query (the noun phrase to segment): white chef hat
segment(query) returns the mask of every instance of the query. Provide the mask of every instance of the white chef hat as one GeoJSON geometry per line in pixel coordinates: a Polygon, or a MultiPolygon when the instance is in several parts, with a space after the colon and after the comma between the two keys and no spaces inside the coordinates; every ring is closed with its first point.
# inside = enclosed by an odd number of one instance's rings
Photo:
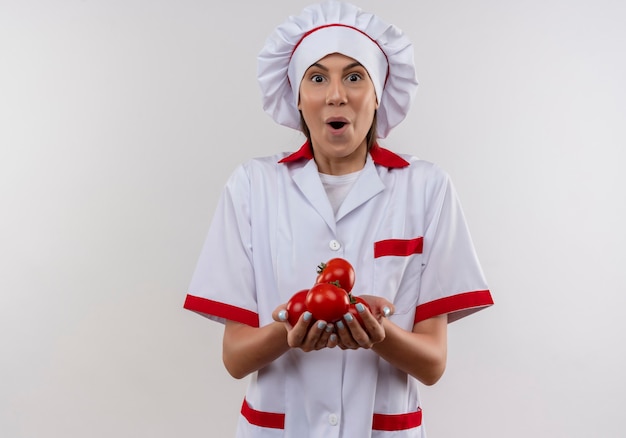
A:
{"type": "Polygon", "coordinates": [[[341,53],[358,61],[366,68],[373,82],[379,105],[377,115],[377,133],[379,138],[385,138],[391,129],[397,125],[405,118],[418,85],[414,63],[413,45],[399,28],[384,22],[375,15],[364,12],[354,5],[334,0],[309,6],[297,16],[291,16],[270,35],[258,57],[258,79],[262,94],[263,108],[278,124],[300,130],[300,114],[297,107],[300,83],[305,72],[312,64],[331,53],[341,53]]]}

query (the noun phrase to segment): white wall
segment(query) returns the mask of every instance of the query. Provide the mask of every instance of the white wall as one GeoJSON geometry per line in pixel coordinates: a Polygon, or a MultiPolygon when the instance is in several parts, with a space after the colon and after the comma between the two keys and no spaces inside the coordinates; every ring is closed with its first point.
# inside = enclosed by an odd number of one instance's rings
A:
{"type": "MultiPolygon", "coordinates": [[[[0,429],[2,437],[231,437],[246,381],[232,381],[220,364],[221,326],[182,309],[183,300],[219,190],[234,166],[246,158],[299,147],[300,134],[275,125],[261,110],[255,75],[255,57],[271,28],[310,2],[289,0],[239,2],[116,0],[0,1],[0,429]]],[[[450,326],[450,347],[448,372],[437,386],[424,389],[425,415],[431,437],[623,437],[621,408],[626,405],[623,308],[626,303],[626,207],[624,162],[626,101],[626,3],[618,1],[363,1],[358,4],[404,29],[415,43],[421,89],[408,119],[383,144],[437,162],[453,175],[497,306],[450,326]]]]}

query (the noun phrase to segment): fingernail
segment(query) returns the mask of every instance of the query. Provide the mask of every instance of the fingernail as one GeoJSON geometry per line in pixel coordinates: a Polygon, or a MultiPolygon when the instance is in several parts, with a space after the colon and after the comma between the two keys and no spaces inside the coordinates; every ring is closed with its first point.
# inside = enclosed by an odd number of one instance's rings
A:
{"type": "Polygon", "coordinates": [[[326,332],[331,332],[333,330],[333,326],[332,324],[328,324],[325,329],[326,332]]]}
{"type": "Polygon", "coordinates": [[[391,312],[391,309],[387,306],[386,305],[383,309],[383,313],[385,317],[389,316],[391,312]]]}
{"type": "Polygon", "coordinates": [[[330,341],[334,343],[335,342],[337,342],[337,335],[335,334],[331,334],[330,339],[330,341]]]}
{"type": "Polygon", "coordinates": [[[357,303],[355,307],[358,312],[361,313],[365,311],[365,306],[361,303],[357,303]]]}
{"type": "Polygon", "coordinates": [[[335,323],[338,329],[344,329],[344,325],[342,321],[338,321],[335,323]]]}
{"type": "Polygon", "coordinates": [[[287,311],[283,309],[284,310],[279,311],[278,316],[279,320],[284,321],[288,320],[287,319],[287,311]]]}
{"type": "Polygon", "coordinates": [[[344,318],[348,323],[352,321],[353,319],[353,318],[352,314],[348,312],[344,316],[344,318]]]}
{"type": "Polygon", "coordinates": [[[319,321],[317,325],[318,328],[320,329],[324,329],[326,326],[326,322],[322,321],[319,321]]]}
{"type": "Polygon", "coordinates": [[[304,321],[308,321],[310,320],[312,315],[311,312],[307,311],[303,314],[304,321]]]}

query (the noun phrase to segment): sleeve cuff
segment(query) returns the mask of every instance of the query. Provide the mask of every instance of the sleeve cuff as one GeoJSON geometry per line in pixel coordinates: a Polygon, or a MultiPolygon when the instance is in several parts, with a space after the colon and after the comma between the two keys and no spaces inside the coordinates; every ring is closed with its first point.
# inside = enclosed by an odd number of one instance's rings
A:
{"type": "Polygon", "coordinates": [[[467,292],[455,295],[434,300],[417,306],[415,317],[415,323],[440,315],[448,314],[448,322],[453,322],[494,304],[491,294],[489,290],[480,290],[478,291],[467,292]]]}
{"type": "Polygon", "coordinates": [[[223,323],[226,319],[242,323],[254,327],[259,327],[259,318],[257,313],[246,309],[212,300],[188,294],[184,303],[184,308],[198,313],[207,317],[223,323]]]}

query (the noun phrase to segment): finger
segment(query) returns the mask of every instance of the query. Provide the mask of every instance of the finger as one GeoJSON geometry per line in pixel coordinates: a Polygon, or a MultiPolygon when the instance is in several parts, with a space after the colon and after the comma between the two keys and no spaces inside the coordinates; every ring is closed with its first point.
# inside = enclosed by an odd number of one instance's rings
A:
{"type": "Polygon", "coordinates": [[[337,321],[335,325],[337,334],[339,339],[339,344],[340,348],[345,349],[355,349],[359,348],[359,344],[353,339],[351,332],[347,326],[345,322],[340,320],[341,321],[337,321]]]}
{"type": "Polygon", "coordinates": [[[274,321],[280,322],[284,322],[286,321],[288,316],[286,308],[284,305],[282,305],[278,307],[272,312],[272,317],[274,321]]]}
{"type": "Polygon", "coordinates": [[[328,333],[326,337],[326,341],[323,341],[324,334],[326,334],[327,323],[321,320],[315,322],[309,329],[301,348],[305,351],[317,350],[324,347],[329,335],[328,333]]]}
{"type": "MultiPolygon", "coordinates": [[[[372,345],[369,334],[367,332],[361,325],[357,319],[349,312],[344,315],[344,320],[350,332],[352,337],[359,347],[364,348],[370,348],[372,345]]],[[[371,316],[371,314],[367,313],[371,316]]]]}
{"type": "Polygon", "coordinates": [[[300,317],[297,322],[295,326],[288,332],[288,343],[290,347],[294,348],[302,346],[305,341],[308,334],[308,329],[311,322],[312,316],[311,312],[304,312],[300,317]]]}
{"type": "Polygon", "coordinates": [[[395,311],[395,307],[392,305],[385,305],[382,310],[382,314],[384,317],[388,317],[392,315],[395,311]]]}
{"type": "Polygon", "coordinates": [[[381,322],[364,306],[358,302],[356,309],[362,322],[362,327],[368,336],[367,340],[360,338],[361,334],[357,334],[353,333],[353,336],[362,347],[369,348],[375,343],[381,342],[385,336],[385,332],[381,322]],[[369,344],[369,347],[363,344],[369,344]]]}
{"type": "Polygon", "coordinates": [[[364,299],[371,306],[371,311],[376,318],[379,319],[383,317],[389,317],[395,313],[395,306],[391,302],[386,299],[382,297],[371,295],[360,295],[360,298],[364,299]]]}
{"type": "Polygon", "coordinates": [[[394,314],[395,308],[392,303],[391,303],[383,299],[379,306],[370,308],[372,313],[379,322],[383,318],[389,317],[394,314]]]}
{"type": "Polygon", "coordinates": [[[277,321],[282,322],[288,322],[288,313],[286,309],[281,309],[277,314],[275,318],[273,318],[277,321]]]}
{"type": "MultiPolygon", "coordinates": [[[[329,342],[330,336],[332,335],[334,327],[332,324],[326,324],[326,323],[322,321],[320,322],[323,322],[323,331],[319,339],[316,344],[316,350],[322,349],[327,347],[329,342]]],[[[320,329],[322,327],[321,323],[320,325],[320,329]]]]}
{"type": "Polygon", "coordinates": [[[339,339],[336,333],[331,333],[329,337],[328,343],[327,346],[329,348],[334,348],[339,345],[339,339]]]}

